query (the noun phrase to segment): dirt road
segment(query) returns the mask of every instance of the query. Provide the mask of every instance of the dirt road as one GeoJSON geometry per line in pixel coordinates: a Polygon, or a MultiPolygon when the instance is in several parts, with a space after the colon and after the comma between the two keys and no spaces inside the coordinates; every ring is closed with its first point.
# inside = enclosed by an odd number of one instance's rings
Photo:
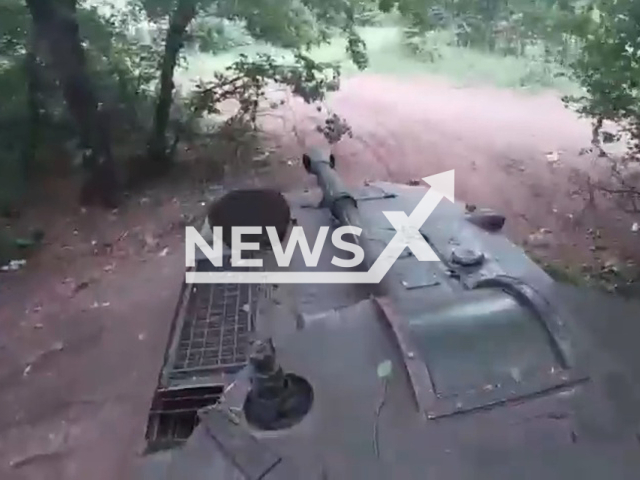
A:
{"type": "MultiPolygon", "coordinates": [[[[146,414],[157,377],[182,273],[181,214],[199,212],[202,192],[191,184],[163,186],[132,200],[116,214],[79,211],[47,199],[32,215],[47,224],[47,244],[22,272],[0,275],[0,478],[8,479],[126,480],[142,444],[146,414]]],[[[401,80],[365,75],[350,79],[330,100],[330,107],[349,121],[355,134],[335,147],[341,173],[353,184],[366,179],[385,179],[402,182],[451,169],[456,169],[456,196],[463,201],[503,212],[508,217],[507,232],[517,242],[525,241],[531,233],[544,229],[549,241],[535,245],[539,256],[583,261],[630,258],[639,239],[630,232],[631,217],[617,213],[606,201],[599,201],[595,210],[584,210],[584,198],[569,193],[589,161],[577,153],[590,143],[590,125],[564,109],[559,99],[552,94],[534,95],[483,88],[456,88],[438,79],[401,80]]],[[[319,140],[310,110],[297,106],[285,111],[284,127],[295,126],[299,136],[279,134],[277,157],[282,160],[267,179],[280,186],[310,183],[298,163],[303,147],[319,140]]],[[[284,121],[275,119],[268,127],[281,130],[284,121]]]]}
{"type": "MultiPolygon", "coordinates": [[[[601,230],[596,251],[600,261],[618,255],[624,259],[633,257],[638,238],[628,231],[635,218],[623,214],[606,199],[597,197],[595,209],[585,208],[587,197],[586,174],[596,175],[594,155],[579,155],[591,143],[591,124],[565,108],[558,96],[552,93],[534,94],[490,88],[456,88],[441,79],[427,78],[400,81],[388,77],[363,75],[345,82],[340,92],[331,97],[330,108],[346,119],[353,129],[354,138],[345,138],[334,149],[339,162],[339,170],[347,180],[357,183],[365,179],[381,179],[403,182],[452,169],[456,171],[456,198],[474,205],[496,209],[508,216],[507,232],[513,240],[521,244],[533,233],[541,229],[550,230],[548,245],[535,252],[543,258],[572,260],[579,263],[594,260],[594,240],[587,230],[601,230]],[[601,244],[615,247],[616,252],[600,249],[601,244]]],[[[300,145],[320,143],[319,135],[313,131],[321,114],[305,115],[310,108],[298,105],[295,110],[284,113],[288,127],[296,125],[300,138],[289,136],[284,148],[291,160],[297,160],[303,150],[300,145]]]]}

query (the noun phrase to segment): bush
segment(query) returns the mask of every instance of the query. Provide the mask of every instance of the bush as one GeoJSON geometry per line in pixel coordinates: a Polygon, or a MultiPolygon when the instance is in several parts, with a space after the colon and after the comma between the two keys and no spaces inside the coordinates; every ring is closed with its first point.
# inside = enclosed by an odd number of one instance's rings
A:
{"type": "Polygon", "coordinates": [[[206,16],[197,20],[194,24],[190,34],[192,41],[200,52],[215,54],[228,50],[252,44],[253,40],[243,25],[239,22],[212,16],[206,16]]]}
{"type": "Polygon", "coordinates": [[[574,74],[587,93],[582,97],[567,99],[578,104],[580,112],[586,115],[622,123],[631,133],[638,151],[637,143],[640,139],[640,46],[637,40],[640,36],[640,0],[619,0],[615,2],[602,1],[598,3],[598,8],[592,11],[591,22],[579,31],[583,42],[582,54],[572,63],[574,74]]]}
{"type": "Polygon", "coordinates": [[[628,138],[627,154],[621,158],[611,159],[611,178],[607,185],[597,185],[605,192],[617,196],[625,210],[640,211],[640,181],[637,174],[640,158],[640,43],[640,0],[622,0],[612,1],[599,0],[584,11],[580,22],[575,23],[573,32],[582,42],[582,52],[571,64],[575,76],[586,92],[584,96],[565,98],[567,102],[576,106],[580,113],[594,119],[593,140],[594,146],[604,155],[600,142],[600,131],[604,120],[611,120],[621,128],[613,138],[604,137],[606,141],[628,138]]]}

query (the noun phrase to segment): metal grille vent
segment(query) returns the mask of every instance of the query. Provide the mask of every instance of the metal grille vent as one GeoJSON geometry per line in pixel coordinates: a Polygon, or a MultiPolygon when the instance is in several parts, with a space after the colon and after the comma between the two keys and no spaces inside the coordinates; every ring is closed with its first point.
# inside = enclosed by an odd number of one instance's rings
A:
{"type": "Polygon", "coordinates": [[[180,333],[174,363],[171,369],[171,377],[221,370],[228,373],[241,369],[247,362],[250,333],[253,329],[253,312],[257,290],[256,285],[240,284],[201,284],[193,287],[184,321],[180,333]]]}
{"type": "MultiPolygon", "coordinates": [[[[197,424],[197,410],[215,404],[218,400],[226,381],[225,376],[234,374],[247,364],[251,335],[255,328],[255,318],[259,296],[269,291],[256,284],[197,284],[187,286],[179,306],[166,360],[149,415],[146,436],[149,450],[171,448],[182,443],[191,433],[197,424]]],[[[225,270],[214,266],[207,260],[199,260],[196,267],[198,271],[225,270]]]]}
{"type": "Polygon", "coordinates": [[[185,442],[198,424],[197,410],[217,403],[222,393],[222,386],[200,387],[181,390],[170,390],[159,392],[154,398],[148,420],[146,433],[147,447],[147,453],[177,447],[185,442]]]}

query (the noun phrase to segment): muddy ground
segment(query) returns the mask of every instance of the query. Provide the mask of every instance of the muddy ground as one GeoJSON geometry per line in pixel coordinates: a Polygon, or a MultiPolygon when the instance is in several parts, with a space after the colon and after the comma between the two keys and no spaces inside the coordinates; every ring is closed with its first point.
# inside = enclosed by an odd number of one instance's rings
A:
{"type": "MultiPolygon", "coordinates": [[[[24,270],[0,274],[0,479],[127,479],[142,448],[146,415],[161,364],[183,268],[182,235],[184,225],[195,222],[203,212],[202,202],[215,192],[204,183],[195,181],[191,172],[132,195],[118,212],[84,211],[74,205],[74,191],[63,181],[41,191],[19,224],[42,224],[46,230],[45,245],[30,257],[24,270]]],[[[591,143],[591,125],[564,108],[557,96],[551,93],[534,95],[488,88],[457,88],[436,78],[398,80],[387,77],[364,75],[351,79],[329,100],[330,108],[347,119],[355,135],[334,146],[340,172],[350,184],[378,178],[404,182],[455,168],[457,198],[468,203],[497,210],[507,215],[507,235],[547,261],[579,265],[627,264],[639,259],[638,236],[630,230],[637,218],[620,212],[611,201],[596,195],[595,205],[588,205],[585,189],[587,174],[595,171],[595,159],[579,152],[591,143]]],[[[298,163],[304,148],[322,140],[314,128],[321,113],[295,103],[272,113],[264,122],[273,142],[270,168],[249,178],[250,183],[271,184],[281,188],[314,184],[298,163]]]]}

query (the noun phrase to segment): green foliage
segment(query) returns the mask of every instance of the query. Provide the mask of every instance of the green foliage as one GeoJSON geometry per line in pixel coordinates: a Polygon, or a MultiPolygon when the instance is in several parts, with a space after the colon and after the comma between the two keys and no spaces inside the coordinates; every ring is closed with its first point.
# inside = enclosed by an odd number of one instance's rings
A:
{"type": "Polygon", "coordinates": [[[217,54],[235,48],[249,45],[254,41],[243,24],[237,21],[232,21],[211,15],[203,15],[195,21],[193,27],[190,32],[190,41],[195,44],[199,51],[206,53],[217,54]]]}
{"type": "Polygon", "coordinates": [[[631,173],[640,160],[640,0],[596,0],[584,9],[583,20],[574,27],[574,34],[579,37],[583,45],[581,54],[571,65],[576,78],[587,93],[583,96],[566,98],[567,102],[577,105],[579,112],[594,119],[594,146],[600,148],[599,134],[604,120],[614,121],[620,128],[617,138],[624,134],[628,139],[627,155],[620,159],[611,159],[611,185],[598,185],[606,193],[616,196],[623,209],[638,212],[640,203],[640,184],[631,173]]]}
{"type": "MultiPolygon", "coordinates": [[[[296,52],[293,64],[266,57],[255,59],[239,58],[218,82],[230,82],[223,91],[211,84],[196,90],[191,99],[199,98],[202,110],[216,109],[217,96],[239,100],[242,114],[255,121],[256,106],[264,97],[267,86],[275,83],[286,85],[297,95],[309,102],[321,99],[326,92],[337,87],[339,78],[335,70],[326,65],[314,62],[305,52],[310,48],[327,42],[338,33],[346,38],[346,52],[359,69],[367,66],[366,46],[356,26],[376,21],[377,2],[373,0],[265,0],[258,3],[254,0],[130,0],[114,10],[90,1],[78,1],[76,13],[87,61],[87,69],[99,98],[100,108],[106,112],[113,130],[111,137],[120,146],[143,136],[146,145],[149,131],[184,130],[191,117],[184,109],[184,100],[174,93],[172,76],[175,60],[179,60],[184,46],[195,46],[202,51],[216,52],[258,41],[296,52]],[[183,27],[172,37],[173,49],[164,49],[168,27],[174,34],[179,23],[183,27]],[[174,117],[154,124],[158,111],[167,112],[167,103],[174,117]],[[165,64],[162,97],[156,94],[163,59],[165,64]],[[146,37],[133,26],[150,24],[146,37]]],[[[77,139],[77,130],[67,111],[56,76],[42,43],[48,40],[31,38],[31,18],[23,0],[0,0],[0,88],[4,96],[0,106],[0,174],[10,187],[0,186],[0,197],[25,179],[26,165],[37,152],[59,156],[77,139]]]]}
{"type": "MultiPolygon", "coordinates": [[[[26,181],[33,176],[49,174],[53,159],[57,168],[65,166],[61,160],[75,157],[70,149],[77,139],[77,130],[68,113],[56,78],[46,56],[41,54],[41,45],[31,40],[31,18],[23,0],[0,0],[0,89],[2,96],[0,107],[0,206],[15,203],[25,192],[26,181]]],[[[112,116],[112,122],[121,137],[130,137],[133,131],[146,123],[150,114],[152,85],[156,78],[158,56],[153,45],[146,45],[131,34],[130,28],[140,17],[140,10],[129,9],[116,13],[105,13],[81,3],[76,10],[81,32],[85,42],[89,71],[97,88],[102,103],[112,116]]]]}
{"type": "Polygon", "coordinates": [[[545,44],[549,58],[560,56],[565,57],[570,53],[573,38],[566,33],[573,26],[582,2],[577,0],[429,0],[381,0],[381,10],[390,11],[396,8],[404,20],[407,31],[404,35],[412,41],[420,35],[434,30],[451,29],[455,31],[457,46],[491,50],[512,55],[523,55],[528,47],[541,43],[545,44]]]}
{"type": "Polygon", "coordinates": [[[25,103],[26,91],[24,87],[26,79],[21,64],[13,64],[0,69],[0,91],[8,93],[3,99],[0,108],[0,210],[10,204],[20,196],[24,183],[24,177],[22,151],[25,143],[27,119],[24,107],[25,103]]]}
{"type": "Polygon", "coordinates": [[[0,0],[0,52],[0,91],[2,91],[2,102],[0,102],[0,120],[3,124],[10,125],[12,116],[19,113],[24,102],[26,77],[22,64],[29,34],[29,21],[28,12],[25,5],[20,0],[0,0]]]}
{"type": "Polygon", "coordinates": [[[30,22],[29,15],[24,2],[17,0],[0,0],[0,40],[0,61],[6,61],[7,57],[11,58],[24,52],[24,48],[29,34],[29,26],[30,22]]]}
{"type": "Polygon", "coordinates": [[[265,0],[260,3],[260,8],[256,8],[256,4],[254,0],[220,1],[216,8],[218,14],[230,18],[243,21],[247,30],[253,38],[262,40],[275,45],[287,48],[296,48],[300,46],[317,44],[326,38],[327,31],[317,22],[314,10],[300,0],[265,0]]]}
{"type": "Polygon", "coordinates": [[[256,8],[255,0],[219,0],[210,9],[216,16],[243,23],[247,31],[253,39],[289,49],[306,49],[328,42],[337,32],[344,32],[349,39],[347,52],[359,68],[366,67],[366,54],[362,40],[359,36],[355,27],[370,20],[377,4],[370,0],[265,0],[260,3],[260,7],[256,8]]]}
{"type": "Polygon", "coordinates": [[[115,121],[116,133],[119,128],[129,133],[132,128],[148,128],[148,119],[151,113],[153,89],[157,76],[157,68],[162,52],[157,42],[146,42],[130,32],[130,25],[140,22],[144,17],[139,9],[133,7],[117,13],[101,14],[94,8],[83,9],[78,13],[81,32],[87,43],[87,53],[91,74],[102,101],[106,103],[115,121]]]}
{"type": "Polygon", "coordinates": [[[588,94],[579,100],[582,113],[616,121],[634,121],[639,117],[640,83],[640,1],[628,0],[598,1],[591,15],[591,22],[579,32],[584,43],[581,56],[572,64],[576,75],[588,94]]]}
{"type": "Polygon", "coordinates": [[[177,0],[139,0],[139,6],[147,15],[150,20],[155,21],[161,21],[167,18],[177,6],[177,0]]]}
{"type": "Polygon", "coordinates": [[[26,102],[26,86],[27,82],[24,62],[27,40],[29,36],[29,21],[28,12],[24,3],[17,0],[0,0],[0,90],[2,97],[0,104],[0,209],[4,209],[8,205],[14,202],[20,195],[24,185],[25,178],[25,171],[23,161],[23,151],[25,143],[27,123],[26,102]]]}
{"type": "Polygon", "coordinates": [[[212,82],[200,82],[193,93],[191,100],[192,110],[198,114],[205,113],[220,114],[219,105],[226,100],[233,99],[238,101],[239,108],[235,118],[250,122],[255,126],[261,102],[265,100],[268,87],[276,85],[289,87],[293,94],[301,98],[307,103],[311,103],[323,100],[327,92],[336,90],[339,86],[339,70],[334,64],[317,62],[301,52],[297,52],[293,63],[279,61],[269,54],[258,54],[255,59],[241,54],[238,59],[224,71],[216,73],[212,82]]]}
{"type": "Polygon", "coordinates": [[[350,28],[347,33],[347,45],[346,50],[349,56],[358,69],[363,70],[369,65],[369,59],[367,53],[365,41],[364,41],[355,28],[350,28]]]}
{"type": "MultiPolygon", "coordinates": [[[[328,41],[332,32],[343,31],[347,37],[347,51],[356,66],[362,70],[367,64],[366,47],[356,28],[361,13],[374,3],[365,0],[263,0],[258,4],[253,0],[177,0],[171,9],[166,0],[141,0],[142,7],[153,19],[162,19],[162,14],[170,12],[165,20],[168,25],[163,60],[161,64],[159,89],[151,135],[149,141],[148,157],[162,160],[167,165],[166,134],[174,92],[173,79],[178,58],[187,42],[195,42],[209,50],[215,50],[218,44],[222,43],[224,31],[211,29],[208,24],[198,23],[197,16],[230,21],[243,25],[249,35],[254,39],[294,51],[303,51],[328,41]]],[[[256,99],[263,96],[263,83],[268,79],[279,82],[286,79],[268,77],[282,75],[266,57],[248,64],[243,57],[234,65],[238,69],[230,74],[238,74],[240,78],[233,78],[234,85],[231,90],[241,105],[240,111],[248,114],[255,125],[256,99]]],[[[212,104],[216,105],[215,98],[211,99],[212,104]]],[[[302,60],[298,54],[295,59],[302,60]]]]}
{"type": "MultiPolygon", "coordinates": [[[[329,41],[336,32],[342,31],[352,38],[349,54],[353,55],[354,62],[361,67],[366,57],[360,49],[363,45],[354,27],[372,20],[372,17],[377,10],[377,4],[372,0],[262,0],[257,4],[255,0],[180,0],[195,2],[199,12],[187,39],[196,44],[202,51],[217,52],[232,47],[247,44],[248,39],[266,42],[276,46],[291,49],[306,49],[329,41]]],[[[170,0],[138,0],[139,4],[151,20],[165,26],[168,18],[179,2],[170,0]]]]}

